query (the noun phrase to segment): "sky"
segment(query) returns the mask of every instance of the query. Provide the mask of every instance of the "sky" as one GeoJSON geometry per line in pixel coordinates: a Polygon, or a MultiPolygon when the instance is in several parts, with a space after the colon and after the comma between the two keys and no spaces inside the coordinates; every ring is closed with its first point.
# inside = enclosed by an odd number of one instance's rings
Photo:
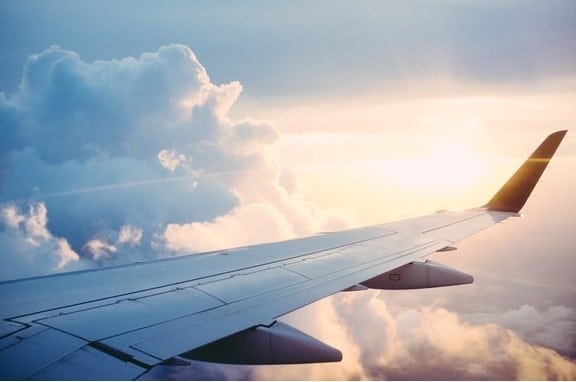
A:
{"type": "Polygon", "coordinates": [[[0,237],[2,280],[173,256],[252,243],[278,240],[427,214],[440,209],[458,209],[483,205],[549,132],[568,129],[567,136],[519,218],[501,224],[458,244],[458,251],[433,255],[429,258],[475,276],[473,285],[425,290],[341,293],[292,313],[283,320],[343,351],[345,360],[339,364],[247,367],[196,363],[187,368],[158,368],[147,379],[322,379],[416,380],[423,379],[576,379],[576,287],[573,279],[576,257],[576,135],[576,4],[572,1],[491,1],[467,0],[235,2],[219,1],[1,1],[0,6],[0,237]]]}

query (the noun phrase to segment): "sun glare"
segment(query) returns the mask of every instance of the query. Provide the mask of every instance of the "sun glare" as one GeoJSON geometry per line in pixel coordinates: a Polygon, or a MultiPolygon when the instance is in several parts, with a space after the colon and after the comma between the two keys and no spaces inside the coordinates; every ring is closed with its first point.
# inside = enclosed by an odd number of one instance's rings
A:
{"type": "Polygon", "coordinates": [[[419,191],[432,192],[438,194],[445,194],[459,192],[465,189],[473,187],[481,178],[484,172],[485,162],[481,156],[474,150],[473,146],[464,140],[456,138],[451,138],[432,145],[430,150],[419,156],[394,160],[381,161],[381,170],[389,175],[388,180],[394,182],[400,187],[412,192],[419,191]]]}

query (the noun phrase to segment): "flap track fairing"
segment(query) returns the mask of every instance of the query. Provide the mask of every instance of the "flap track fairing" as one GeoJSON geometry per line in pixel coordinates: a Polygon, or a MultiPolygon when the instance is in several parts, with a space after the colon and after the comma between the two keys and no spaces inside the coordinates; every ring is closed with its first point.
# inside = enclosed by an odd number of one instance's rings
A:
{"type": "Polygon", "coordinates": [[[297,364],[304,363],[339,362],[342,358],[342,353],[338,350],[286,324],[277,321],[270,326],[260,326],[242,331],[188,352],[180,356],[184,358],[194,360],[221,363],[251,365],[297,364]]]}
{"type": "Polygon", "coordinates": [[[469,275],[451,268],[444,265],[427,260],[426,262],[412,262],[363,282],[361,284],[372,289],[390,289],[394,290],[403,289],[413,289],[428,288],[466,284],[473,283],[473,277],[469,275]]]}

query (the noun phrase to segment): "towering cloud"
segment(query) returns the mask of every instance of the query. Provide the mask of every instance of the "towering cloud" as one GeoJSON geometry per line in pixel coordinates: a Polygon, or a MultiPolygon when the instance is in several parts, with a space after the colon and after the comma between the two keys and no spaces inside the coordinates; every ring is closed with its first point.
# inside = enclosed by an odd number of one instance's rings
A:
{"type": "Polygon", "coordinates": [[[0,121],[1,169],[0,200],[3,215],[2,238],[12,250],[1,254],[9,260],[28,255],[29,247],[17,245],[15,241],[27,235],[23,242],[38,243],[38,237],[60,243],[44,250],[50,261],[31,258],[19,267],[3,267],[2,278],[66,269],[83,258],[97,264],[110,264],[196,251],[223,245],[236,245],[251,240],[281,239],[322,229],[326,222],[315,207],[290,196],[291,187],[285,187],[286,171],[279,168],[268,153],[268,147],[278,139],[278,132],[271,123],[250,119],[232,120],[227,113],[243,89],[238,82],[220,85],[212,84],[206,71],[189,48],[181,45],[169,45],[139,57],[86,63],[75,53],[55,46],[27,60],[18,92],[8,96],[0,92],[0,121]],[[40,215],[42,234],[15,223],[14,216],[31,221],[40,215]],[[255,223],[251,226],[237,224],[237,218],[255,223]],[[56,266],[45,267],[52,261],[56,266]],[[28,209],[30,215],[20,214],[28,209]]]}

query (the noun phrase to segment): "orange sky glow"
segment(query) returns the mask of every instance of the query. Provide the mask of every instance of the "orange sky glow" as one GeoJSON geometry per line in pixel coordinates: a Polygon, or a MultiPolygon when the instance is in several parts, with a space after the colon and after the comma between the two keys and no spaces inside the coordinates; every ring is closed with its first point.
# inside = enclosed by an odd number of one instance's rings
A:
{"type": "MultiPolygon", "coordinates": [[[[439,209],[462,209],[483,204],[514,171],[548,133],[576,126],[576,96],[569,93],[548,92],[540,95],[527,95],[516,93],[487,96],[455,96],[439,98],[375,99],[364,102],[340,103],[320,102],[284,109],[274,109],[265,116],[278,124],[283,133],[281,141],[276,145],[274,154],[281,165],[289,167],[298,176],[299,194],[324,208],[351,210],[359,217],[362,224],[432,212],[439,209]]],[[[576,139],[569,133],[552,167],[561,167],[557,162],[570,162],[576,155],[576,139]]],[[[574,167],[568,163],[560,172],[574,173],[574,167]]]]}

